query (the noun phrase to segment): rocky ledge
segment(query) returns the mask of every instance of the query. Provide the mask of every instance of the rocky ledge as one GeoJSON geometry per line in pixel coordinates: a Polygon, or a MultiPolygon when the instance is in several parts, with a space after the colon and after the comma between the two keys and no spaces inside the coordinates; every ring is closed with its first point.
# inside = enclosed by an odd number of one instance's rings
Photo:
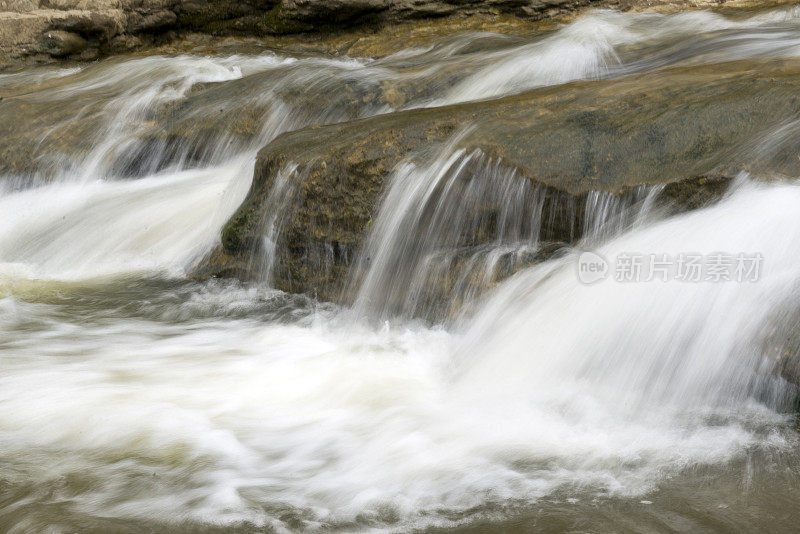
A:
{"type": "Polygon", "coordinates": [[[345,123],[304,129],[281,135],[259,152],[254,180],[246,200],[224,229],[221,246],[199,267],[196,276],[231,276],[245,279],[257,276],[252,258],[264,234],[268,200],[279,171],[295,165],[292,197],[281,214],[275,237],[279,244],[272,284],[286,291],[313,294],[322,299],[346,301],[352,296],[343,293],[349,270],[378,211],[390,174],[405,157],[424,161],[432,146],[445,144],[468,125],[474,126],[459,136],[456,148],[480,151],[529,180],[532,187],[541,187],[547,197],[540,238],[549,242],[573,243],[580,238],[586,197],[593,190],[622,196],[643,185],[665,185],[659,200],[673,210],[698,208],[723,193],[729,179],[742,169],[758,172],[796,174],[800,169],[797,161],[770,158],[767,150],[754,154],[754,147],[787,120],[796,119],[800,113],[800,61],[747,61],[714,66],[689,67],[609,81],[582,82],[542,89],[487,102],[406,111],[345,123]]]}
{"type": "MultiPolygon", "coordinates": [[[[431,20],[446,22],[432,32],[438,34],[478,26],[490,29],[499,21],[515,26],[524,26],[534,21],[565,19],[588,7],[666,11],[696,8],[729,9],[745,9],[792,3],[786,0],[773,0],[767,3],[748,0],[382,0],[0,0],[0,69],[23,65],[64,60],[81,61],[93,60],[101,56],[161,45],[191,32],[221,36],[273,37],[269,44],[274,47],[306,41],[329,50],[339,51],[375,33],[386,34],[377,40],[390,44],[399,24],[405,24],[401,33],[407,36],[415,34],[420,25],[428,32],[431,20]],[[292,36],[287,39],[274,40],[274,36],[292,36]]],[[[391,53],[385,46],[373,47],[369,53],[391,53]]]]}

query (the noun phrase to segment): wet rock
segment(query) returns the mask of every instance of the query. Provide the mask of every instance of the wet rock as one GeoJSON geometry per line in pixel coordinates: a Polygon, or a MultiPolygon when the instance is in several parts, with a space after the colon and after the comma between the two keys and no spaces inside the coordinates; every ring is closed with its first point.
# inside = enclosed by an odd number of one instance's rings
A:
{"type": "Polygon", "coordinates": [[[94,61],[101,58],[101,51],[96,47],[88,47],[77,56],[78,60],[86,62],[94,61]]]}
{"type": "MultiPolygon", "coordinates": [[[[316,41],[315,46],[330,51],[371,55],[386,55],[406,46],[426,32],[451,32],[471,28],[486,31],[502,31],[497,25],[531,26],[532,21],[553,20],[564,21],[588,7],[612,7],[625,9],[671,11],[687,9],[727,7],[749,9],[756,7],[754,0],[661,0],[644,2],[640,0],[414,0],[20,0],[0,0],[0,66],[24,62],[38,54],[38,39],[43,32],[54,29],[76,33],[105,55],[129,49],[110,42],[117,36],[132,36],[157,46],[190,31],[214,35],[249,36],[271,39],[271,45],[279,48],[293,45],[298,41],[316,41]],[[392,36],[393,31],[402,35],[400,39],[392,36]],[[433,22],[438,20],[448,21],[440,25],[433,22]]],[[[54,56],[41,54],[37,61],[53,60],[54,56]]],[[[790,0],[775,0],[768,5],[788,4],[790,0]]]]}
{"type": "Polygon", "coordinates": [[[130,35],[118,35],[109,41],[108,46],[108,50],[112,53],[120,53],[132,51],[142,45],[142,40],[137,37],[130,35]]]}
{"type": "Polygon", "coordinates": [[[42,51],[54,57],[60,57],[80,53],[87,45],[87,41],[75,33],[57,30],[53,30],[45,33],[42,37],[42,51]]]}
{"type": "MultiPolygon", "coordinates": [[[[185,98],[175,100],[155,108],[131,125],[141,135],[140,142],[122,146],[110,154],[109,165],[113,174],[122,177],[135,177],[158,171],[179,161],[189,166],[202,164],[214,155],[214,149],[228,153],[240,150],[260,132],[265,116],[270,110],[271,99],[262,94],[269,77],[256,75],[221,83],[200,84],[185,98]]],[[[77,161],[97,142],[108,100],[89,93],[75,93],[64,87],[76,81],[70,77],[47,79],[38,85],[39,94],[54,91],[60,93],[57,105],[45,98],[30,98],[23,87],[18,92],[6,89],[0,90],[0,129],[6,134],[0,137],[0,176],[11,174],[25,180],[32,176],[46,180],[64,169],[65,163],[77,161]],[[73,120],[78,109],[82,112],[81,120],[73,120]]],[[[137,46],[130,36],[121,36],[113,42],[115,46],[137,46]]],[[[83,53],[96,52],[91,48],[86,48],[83,53]]]]}
{"type": "Polygon", "coordinates": [[[175,27],[177,20],[177,16],[173,11],[165,10],[160,10],[153,13],[146,14],[132,13],[128,15],[127,27],[127,31],[131,33],[148,32],[152,32],[161,31],[166,29],[175,27]]]}
{"type": "MultiPolygon", "coordinates": [[[[51,102],[38,102],[21,99],[16,96],[0,95],[0,131],[5,132],[0,138],[0,176],[27,176],[48,177],[63,167],[63,162],[59,158],[64,154],[81,154],[91,147],[98,123],[90,118],[81,121],[71,122],[73,109],[66,106],[53,106],[51,102]],[[24,124],[26,128],[20,128],[19,124],[24,124]],[[54,123],[59,125],[54,128],[54,123]]],[[[87,114],[99,111],[99,105],[85,102],[87,114]]]]}
{"type": "MultiPolygon", "coordinates": [[[[774,373],[780,374],[787,381],[800,387],[800,310],[797,305],[796,288],[787,288],[786,303],[775,303],[771,319],[760,333],[760,337],[756,337],[753,349],[765,357],[765,366],[762,373],[768,376],[774,373]]],[[[795,389],[792,393],[796,394],[794,408],[800,412],[800,389],[795,389]]]]}
{"type": "MultiPolygon", "coordinates": [[[[249,196],[222,232],[222,251],[197,271],[203,276],[233,272],[226,266],[236,258],[238,276],[255,276],[255,272],[242,272],[242,258],[249,257],[263,235],[265,216],[263,210],[277,172],[291,163],[303,171],[295,175],[298,200],[290,212],[282,215],[275,285],[284,290],[314,294],[324,299],[338,299],[350,266],[378,210],[388,177],[404,157],[424,161],[432,146],[441,145],[470,124],[475,127],[462,135],[457,146],[468,151],[479,150],[529,179],[532,186],[545,188],[552,212],[542,227],[542,239],[570,243],[581,237],[581,209],[590,190],[623,195],[640,186],[666,184],[661,201],[673,210],[693,209],[720,197],[736,169],[747,169],[754,160],[751,146],[778,126],[800,115],[800,61],[752,61],[713,66],[692,67],[604,82],[579,82],[491,101],[409,111],[283,134],[260,151],[249,196]]],[[[800,172],[797,161],[761,161],[752,172],[800,172]]]]}

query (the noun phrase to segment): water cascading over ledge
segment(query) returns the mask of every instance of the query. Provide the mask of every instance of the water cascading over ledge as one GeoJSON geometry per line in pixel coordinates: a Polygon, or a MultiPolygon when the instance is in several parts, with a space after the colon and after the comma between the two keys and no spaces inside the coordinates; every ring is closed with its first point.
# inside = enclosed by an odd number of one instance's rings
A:
{"type": "Polygon", "coordinates": [[[585,195],[571,196],[534,183],[479,151],[454,150],[448,145],[425,166],[404,162],[394,172],[367,237],[351,270],[342,300],[353,303],[353,314],[363,318],[424,317],[435,321],[459,313],[464,305],[474,303],[489,288],[521,269],[557,255],[561,248],[585,238],[597,243],[603,235],[614,235],[631,224],[647,195],[647,188],[640,187],[621,194],[591,192],[585,195]]]}
{"type": "Polygon", "coordinates": [[[420,161],[404,160],[387,177],[384,193],[376,193],[364,233],[355,232],[352,225],[327,225],[323,232],[334,232],[339,242],[317,237],[331,234],[308,231],[316,223],[306,205],[316,192],[313,165],[300,168],[291,162],[278,169],[266,202],[256,238],[249,244],[250,258],[239,265],[256,280],[288,291],[309,293],[318,298],[353,305],[354,315],[365,318],[420,317],[437,321],[456,315],[485,291],[518,270],[558,255],[563,247],[585,241],[594,246],[628,228],[645,215],[656,217],[704,205],[722,196],[731,179],[727,176],[705,177],[665,186],[637,186],[615,193],[595,191],[573,194],[537,183],[479,150],[468,152],[454,147],[459,135],[420,161]]]}
{"type": "Polygon", "coordinates": [[[535,260],[539,244],[546,193],[515,173],[477,152],[470,153],[446,147],[433,161],[421,167],[405,161],[394,172],[358,259],[352,267],[346,288],[347,296],[353,296],[355,314],[360,316],[382,317],[396,315],[437,317],[458,308],[459,303],[471,299],[501,276],[535,260]]]}
{"type": "MultiPolygon", "coordinates": [[[[768,176],[776,173],[791,176],[798,172],[797,161],[790,158],[755,158],[753,150],[798,116],[795,93],[798,87],[797,62],[759,60],[674,68],[655,75],[637,75],[618,80],[571,83],[557,89],[545,88],[490,101],[427,109],[414,109],[345,123],[295,131],[280,136],[260,150],[250,193],[222,232],[222,246],[197,268],[196,276],[224,275],[247,279],[259,278],[250,259],[268,233],[275,232],[276,254],[271,261],[274,284],[279,289],[347,303],[357,300],[348,280],[372,227],[377,223],[382,199],[404,160],[423,167],[466,125],[474,125],[453,148],[471,154],[478,150],[497,164],[514,172],[533,186],[544,187],[555,208],[544,222],[540,241],[575,242],[583,230],[582,212],[588,195],[626,196],[642,186],[666,185],[662,195],[673,211],[697,208],[724,191],[726,183],[743,168],[768,176]],[[265,207],[280,170],[296,164],[294,207],[282,217],[282,228],[264,231],[265,207]]],[[[779,140],[781,154],[796,148],[794,141],[779,140]]]]}
{"type": "MultiPolygon", "coordinates": [[[[756,55],[800,54],[797,21],[771,25],[714,16],[631,16],[605,13],[533,40],[465,39],[383,61],[305,60],[218,83],[199,84],[166,106],[178,123],[161,124],[163,105],[134,117],[131,128],[111,129],[153,159],[135,157],[125,172],[99,164],[96,176],[14,190],[7,179],[0,194],[0,531],[382,531],[472,530],[701,531],[794,532],[800,493],[800,450],[791,397],[798,391],[778,374],[797,380],[800,224],[797,147],[798,60],[689,65],[756,55]],[[758,281],[618,281],[613,275],[588,285],[576,268],[584,251],[612,262],[622,254],[749,253],[764,255],[758,281]],[[232,256],[216,274],[257,278],[258,283],[185,279],[198,257],[215,245],[221,227],[247,193],[255,161],[255,182],[216,254],[232,256]],[[181,149],[197,142],[210,150],[195,161],[139,138],[140,124],[169,138],[176,124],[181,149]],[[484,96],[495,100],[436,109],[399,111],[395,108],[484,96]],[[245,106],[254,95],[272,119],[259,142],[259,109],[245,106]],[[573,43],[566,56],[585,60],[559,70],[560,45],[573,43]],[[595,58],[620,61],[620,80],[595,58]],[[549,83],[562,85],[509,97],[504,94],[549,83]],[[229,139],[248,145],[244,151],[226,155],[229,139]],[[566,84],[559,73],[601,80],[566,84]],[[349,306],[320,304],[327,291],[349,306]],[[394,89],[392,109],[384,108],[385,86],[394,89]],[[339,119],[352,123],[318,128],[305,126],[339,119]],[[391,70],[403,62],[425,76],[391,70]],[[494,76],[472,76],[492,62],[494,76]],[[306,292],[306,296],[276,291],[273,285],[306,292]],[[439,65],[455,76],[436,77],[439,65]]],[[[65,75],[61,83],[89,82],[129,65],[132,71],[147,65],[134,58],[65,75]]],[[[12,124],[18,138],[0,142],[0,158],[29,134],[2,113],[31,101],[14,97],[0,103],[0,124],[12,124]]],[[[115,147],[99,143],[96,161],[115,147]]],[[[221,60],[195,57],[198,67],[221,60]]]]}

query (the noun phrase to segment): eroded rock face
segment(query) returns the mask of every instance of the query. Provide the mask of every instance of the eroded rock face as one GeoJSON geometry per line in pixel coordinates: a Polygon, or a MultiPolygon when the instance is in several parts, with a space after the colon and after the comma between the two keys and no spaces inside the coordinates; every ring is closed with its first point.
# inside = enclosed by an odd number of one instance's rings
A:
{"type": "Polygon", "coordinates": [[[357,256],[377,212],[391,172],[406,158],[425,160],[425,154],[447,142],[470,124],[473,128],[461,134],[455,148],[478,150],[516,171],[545,192],[548,216],[543,218],[541,239],[570,244],[580,237],[586,197],[593,190],[622,196],[641,186],[665,184],[660,200],[674,210],[698,208],[723,193],[730,178],[738,169],[791,174],[799,171],[798,162],[757,160],[752,152],[753,143],[800,114],[800,63],[796,61],[748,62],[688,68],[603,82],[581,82],[486,102],[408,111],[341,124],[301,130],[282,135],[260,151],[249,196],[222,233],[222,248],[198,269],[199,276],[220,275],[246,278],[258,275],[248,259],[264,237],[265,206],[278,172],[290,165],[297,165],[291,208],[281,216],[281,226],[275,230],[279,244],[273,282],[280,289],[317,295],[323,299],[341,299],[349,268],[357,256]]]}
{"type": "MultiPolygon", "coordinates": [[[[180,32],[201,32],[206,34],[267,37],[306,34],[321,36],[326,48],[349,47],[378,30],[382,31],[402,22],[450,18],[463,27],[475,26],[471,20],[477,17],[503,18],[509,17],[518,23],[568,17],[587,7],[612,7],[622,9],[653,9],[661,11],[694,8],[714,8],[722,5],[741,8],[766,7],[751,0],[724,0],[704,1],[666,0],[642,2],[637,0],[328,0],[0,0],[0,68],[34,62],[42,63],[56,59],[91,60],[100,56],[122,52],[146,45],[155,45],[175,39],[180,32]],[[82,47],[56,47],[42,36],[54,31],[73,32],[87,43],[82,47]],[[349,31],[355,28],[369,31],[349,31]]],[[[394,52],[372,42],[365,51],[374,52],[379,49],[386,53],[394,52]]],[[[769,5],[788,4],[790,0],[773,0],[769,5]]],[[[404,28],[403,32],[409,36],[414,28],[404,28]]]]}
{"type": "Polygon", "coordinates": [[[218,33],[259,35],[276,35],[309,32],[329,31],[356,26],[383,24],[415,19],[434,18],[457,15],[463,17],[483,13],[499,14],[510,13],[518,17],[535,19],[567,13],[590,4],[602,5],[602,0],[495,0],[488,1],[426,0],[251,0],[247,2],[226,0],[189,0],[180,8],[179,17],[181,25],[194,30],[218,33]]]}
{"type": "MultiPolygon", "coordinates": [[[[126,12],[116,3],[99,1],[73,2],[59,2],[52,5],[37,0],[22,6],[15,4],[4,9],[0,4],[0,66],[28,57],[36,59],[57,58],[94,59],[97,50],[115,36],[124,32],[126,21],[126,12]],[[70,43],[64,44],[54,43],[53,32],[65,32],[71,35],[55,34],[67,39],[70,43]],[[94,53],[84,56],[80,55],[88,48],[93,49],[94,53]]],[[[64,40],[58,36],[55,40],[64,40]]]]}
{"type": "Polygon", "coordinates": [[[54,30],[45,33],[42,39],[43,43],[43,50],[51,56],[58,57],[79,53],[87,47],[87,41],[75,33],[58,30],[54,30]]]}

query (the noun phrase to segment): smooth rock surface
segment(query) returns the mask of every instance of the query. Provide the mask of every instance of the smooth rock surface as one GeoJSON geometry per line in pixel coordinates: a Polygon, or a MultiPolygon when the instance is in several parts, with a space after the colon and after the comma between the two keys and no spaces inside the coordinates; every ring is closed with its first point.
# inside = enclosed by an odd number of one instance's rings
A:
{"type": "MultiPolygon", "coordinates": [[[[532,186],[545,187],[553,215],[541,230],[544,240],[570,242],[580,237],[580,208],[590,190],[624,194],[641,185],[669,184],[662,197],[677,209],[697,208],[723,192],[725,181],[752,159],[752,144],[768,135],[777,126],[800,115],[800,64],[796,61],[745,61],[715,66],[691,67],[603,82],[579,82],[552,89],[542,89],[493,101],[402,112],[358,121],[296,131],[277,138],[260,152],[249,196],[223,231],[223,247],[198,269],[198,276],[220,275],[246,278],[256,276],[246,262],[263,233],[264,206],[278,171],[290,164],[297,164],[297,207],[282,216],[276,287],[289,291],[314,294],[324,299],[338,299],[350,264],[363,242],[369,223],[376,215],[388,177],[403,158],[419,158],[470,125],[475,127],[462,135],[457,146],[468,151],[479,150],[531,180],[532,186]],[[327,257],[323,265],[307,259],[327,257]],[[578,206],[578,213],[563,211],[578,206]]],[[[754,172],[800,172],[798,161],[762,161],[748,167],[754,172]]]]}

